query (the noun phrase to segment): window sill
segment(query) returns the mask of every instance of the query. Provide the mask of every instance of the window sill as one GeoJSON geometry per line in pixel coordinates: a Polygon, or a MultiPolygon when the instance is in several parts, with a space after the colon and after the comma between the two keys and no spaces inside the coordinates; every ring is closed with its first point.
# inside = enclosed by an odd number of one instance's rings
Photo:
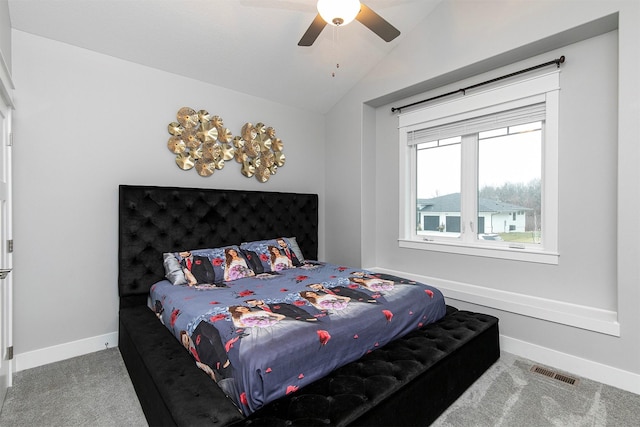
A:
{"type": "MultiPolygon", "coordinates": [[[[569,303],[539,296],[534,296],[506,290],[495,289],[470,283],[458,282],[435,277],[414,274],[404,271],[399,271],[376,267],[368,267],[369,270],[401,277],[432,285],[441,290],[447,301],[454,300],[528,317],[539,319],[586,330],[613,336],[620,337],[620,325],[617,311],[569,303]]],[[[451,304],[456,306],[455,301],[451,304]]]]}
{"type": "Polygon", "coordinates": [[[457,242],[447,242],[439,240],[429,241],[422,241],[403,239],[399,239],[399,247],[413,249],[456,254],[500,259],[528,262],[557,265],[559,261],[559,253],[547,251],[527,248],[521,249],[512,248],[507,246],[489,245],[470,245],[457,242]]]}

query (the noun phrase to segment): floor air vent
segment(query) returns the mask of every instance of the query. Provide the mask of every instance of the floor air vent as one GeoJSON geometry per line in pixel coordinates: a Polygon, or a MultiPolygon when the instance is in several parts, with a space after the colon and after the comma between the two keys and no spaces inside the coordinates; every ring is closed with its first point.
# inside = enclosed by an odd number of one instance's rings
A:
{"type": "Polygon", "coordinates": [[[531,372],[543,375],[556,380],[572,385],[577,385],[579,381],[577,378],[572,377],[565,375],[557,373],[549,369],[535,365],[530,368],[531,372]]]}

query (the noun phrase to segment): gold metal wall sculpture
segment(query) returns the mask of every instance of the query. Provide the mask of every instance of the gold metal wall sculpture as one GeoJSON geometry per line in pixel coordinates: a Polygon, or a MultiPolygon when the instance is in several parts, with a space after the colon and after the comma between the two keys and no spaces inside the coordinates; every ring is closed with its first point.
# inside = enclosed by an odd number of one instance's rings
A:
{"type": "Polygon", "coordinates": [[[171,135],[167,144],[170,151],[176,154],[176,163],[182,170],[189,170],[195,168],[200,176],[210,176],[218,169],[222,169],[227,161],[233,159],[235,150],[231,143],[232,135],[230,130],[225,128],[221,117],[211,115],[205,110],[196,111],[187,107],[182,107],[177,114],[177,122],[169,123],[168,130],[171,135]]]}
{"type": "Polygon", "coordinates": [[[176,163],[182,170],[189,170],[195,168],[200,176],[211,176],[216,169],[221,169],[225,166],[225,162],[234,159],[242,165],[241,170],[242,174],[247,177],[255,176],[257,180],[264,183],[285,163],[285,158],[282,141],[275,136],[275,129],[260,123],[254,125],[247,123],[242,127],[241,136],[233,136],[230,130],[224,127],[223,120],[220,116],[212,116],[205,110],[196,111],[188,107],[182,107],[177,114],[177,122],[173,122],[168,125],[168,131],[171,135],[167,145],[169,150],[176,155],[176,163]]]}
{"type": "Polygon", "coordinates": [[[255,125],[246,122],[241,131],[241,136],[234,137],[233,144],[236,150],[235,155],[235,160],[242,164],[241,173],[247,177],[255,176],[258,181],[265,182],[269,180],[270,176],[276,174],[277,168],[283,166],[285,162],[285,156],[283,152],[283,144],[281,140],[275,136],[275,128],[265,126],[262,122],[255,125]]]}

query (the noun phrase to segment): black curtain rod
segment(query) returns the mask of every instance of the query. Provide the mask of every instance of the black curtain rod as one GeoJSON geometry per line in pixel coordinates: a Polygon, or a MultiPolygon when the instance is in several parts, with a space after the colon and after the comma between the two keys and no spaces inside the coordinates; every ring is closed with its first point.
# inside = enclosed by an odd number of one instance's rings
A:
{"type": "Polygon", "coordinates": [[[518,75],[541,68],[554,64],[559,68],[561,64],[565,62],[565,56],[561,56],[560,58],[515,72],[495,78],[460,89],[426,99],[409,104],[398,107],[391,107],[392,112],[400,111],[403,109],[438,99],[459,93],[466,94],[466,91],[472,89],[488,84],[518,75]]]}

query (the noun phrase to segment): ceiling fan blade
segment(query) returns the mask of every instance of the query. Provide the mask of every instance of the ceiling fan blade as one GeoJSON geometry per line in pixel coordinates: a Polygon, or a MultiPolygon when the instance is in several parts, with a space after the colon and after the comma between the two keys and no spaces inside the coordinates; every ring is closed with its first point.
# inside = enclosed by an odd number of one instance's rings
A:
{"type": "Polygon", "coordinates": [[[311,46],[315,41],[321,32],[327,24],[318,13],[313,21],[298,43],[298,46],[311,46]]]}
{"type": "Polygon", "coordinates": [[[400,35],[400,31],[371,9],[361,2],[361,9],[355,19],[360,22],[388,43],[400,35]]]}

